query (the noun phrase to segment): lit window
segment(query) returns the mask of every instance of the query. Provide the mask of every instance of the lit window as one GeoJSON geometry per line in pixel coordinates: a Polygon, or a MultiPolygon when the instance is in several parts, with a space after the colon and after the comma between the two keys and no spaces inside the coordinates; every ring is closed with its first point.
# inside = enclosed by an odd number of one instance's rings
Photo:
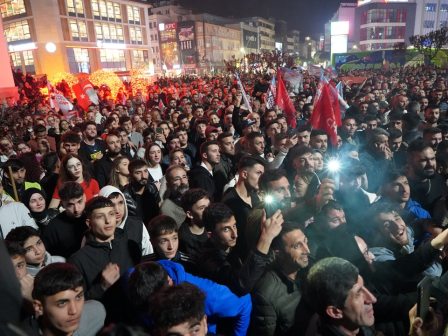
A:
{"type": "Polygon", "coordinates": [[[142,50],[132,50],[133,67],[135,68],[144,67],[146,64],[148,60],[148,56],[146,51],[142,50]]]}
{"type": "Polygon", "coordinates": [[[102,68],[113,71],[122,71],[126,70],[126,64],[124,50],[106,49],[100,49],[100,59],[102,68]]]}
{"type": "Polygon", "coordinates": [[[72,39],[78,41],[88,41],[88,38],[86,24],[84,21],[70,20],[69,19],[69,23],[71,35],[72,39]]]}
{"type": "Polygon", "coordinates": [[[23,51],[24,62],[25,66],[35,65],[34,64],[34,59],[32,50],[25,50],[27,51],[23,51]]]}
{"type": "Polygon", "coordinates": [[[90,73],[90,63],[88,49],[82,48],[67,48],[67,53],[70,70],[71,73],[79,73],[81,72],[86,73],[90,73]]]}
{"type": "Polygon", "coordinates": [[[122,16],[121,15],[121,9],[119,4],[115,3],[114,4],[114,16],[116,20],[121,21],[122,16]]]}
{"type": "Polygon", "coordinates": [[[1,14],[3,18],[9,17],[21,14],[26,13],[26,9],[24,5],[24,0],[0,0],[0,8],[1,14]]]}
{"type": "Polygon", "coordinates": [[[138,24],[140,23],[140,11],[139,7],[132,6],[128,5],[127,8],[128,19],[129,23],[133,23],[138,24]]]}
{"type": "Polygon", "coordinates": [[[121,26],[112,24],[102,23],[95,23],[95,25],[96,39],[108,42],[124,42],[123,32],[123,28],[121,26]]]}
{"type": "Polygon", "coordinates": [[[434,20],[425,20],[424,23],[424,28],[434,28],[434,20]]]}
{"type": "Polygon", "coordinates": [[[31,38],[29,26],[27,20],[24,20],[16,22],[6,25],[5,26],[4,32],[6,37],[7,42],[19,41],[26,40],[30,40],[31,38]]]}
{"type": "Polygon", "coordinates": [[[428,12],[436,12],[437,4],[435,3],[427,3],[425,6],[425,11],[428,12]]]}
{"type": "Polygon", "coordinates": [[[130,37],[130,42],[133,44],[143,44],[142,31],[141,27],[131,27],[133,26],[129,27],[130,37]]]}
{"type": "Polygon", "coordinates": [[[70,16],[71,15],[79,15],[83,16],[84,15],[84,11],[83,0],[66,0],[67,4],[67,10],[70,16]]]}
{"type": "Polygon", "coordinates": [[[10,54],[11,62],[14,68],[21,68],[22,64],[22,62],[20,52],[11,52],[10,54]]]}
{"type": "Polygon", "coordinates": [[[93,16],[97,19],[101,19],[111,21],[116,21],[121,22],[122,18],[120,4],[109,1],[101,0],[91,0],[91,4],[93,16]]]}

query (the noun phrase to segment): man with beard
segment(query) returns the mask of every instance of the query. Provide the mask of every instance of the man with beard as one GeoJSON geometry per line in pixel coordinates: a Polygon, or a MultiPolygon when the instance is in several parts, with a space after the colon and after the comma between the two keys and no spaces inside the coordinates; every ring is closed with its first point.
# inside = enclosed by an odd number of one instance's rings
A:
{"type": "Polygon", "coordinates": [[[121,149],[120,134],[112,131],[107,135],[105,140],[106,146],[106,152],[100,160],[96,161],[94,165],[95,177],[100,187],[101,188],[108,184],[109,180],[110,173],[113,165],[113,161],[121,155],[121,149]]]}
{"type": "Polygon", "coordinates": [[[187,172],[184,167],[178,165],[174,165],[169,167],[166,172],[165,176],[166,178],[167,188],[163,196],[163,201],[160,207],[161,214],[164,214],[172,217],[177,223],[178,227],[185,221],[186,217],[185,212],[180,205],[180,200],[182,196],[189,188],[189,182],[187,172]]]}
{"type": "Polygon", "coordinates": [[[386,202],[398,205],[397,206],[397,210],[403,219],[407,222],[411,223],[417,219],[427,219],[431,218],[430,214],[417,202],[411,199],[410,194],[410,187],[408,179],[404,172],[393,170],[386,174],[381,189],[381,198],[378,202],[386,202]]]}
{"type": "Polygon", "coordinates": [[[393,155],[389,147],[389,133],[383,129],[377,128],[371,131],[367,139],[367,143],[364,150],[359,154],[360,161],[366,169],[366,173],[369,184],[367,188],[367,191],[375,193],[377,192],[382,183],[384,174],[392,167],[392,157],[393,155]]]}
{"type": "Polygon", "coordinates": [[[202,218],[205,208],[209,206],[210,200],[206,191],[199,188],[193,188],[184,193],[181,198],[181,205],[186,215],[186,219],[179,229],[179,249],[189,255],[193,256],[193,257],[197,255],[205,244],[208,238],[208,236],[203,223],[202,218]]]}
{"type": "Polygon", "coordinates": [[[222,203],[212,203],[204,211],[203,218],[203,222],[208,233],[209,238],[200,254],[201,268],[202,276],[229,287],[232,291],[238,295],[243,295],[250,292],[255,284],[264,272],[270,260],[269,254],[272,242],[276,236],[280,233],[283,222],[283,217],[280,211],[275,212],[270,218],[266,219],[265,213],[261,221],[260,229],[261,233],[257,238],[257,242],[244,261],[239,256],[236,247],[237,243],[238,231],[234,214],[230,208],[222,203]]]}
{"type": "Polygon", "coordinates": [[[440,111],[439,107],[431,105],[432,106],[427,106],[424,111],[424,118],[426,123],[425,127],[437,127],[439,122],[440,116],[440,111]]]}
{"type": "Polygon", "coordinates": [[[220,196],[224,190],[224,186],[234,177],[235,173],[235,148],[234,139],[232,133],[226,132],[219,135],[217,140],[220,148],[221,158],[220,163],[216,166],[215,166],[213,170],[217,191],[220,196]]]}
{"type": "Polygon", "coordinates": [[[433,215],[434,208],[438,200],[442,197],[446,195],[447,189],[445,182],[442,176],[436,172],[436,162],[435,153],[431,146],[420,139],[417,139],[409,145],[408,152],[408,165],[407,176],[410,184],[411,198],[421,204],[423,208],[433,215]]]}
{"type": "Polygon", "coordinates": [[[257,193],[259,188],[258,183],[260,176],[264,173],[265,167],[265,163],[263,159],[255,156],[246,156],[241,158],[238,165],[238,181],[235,187],[230,188],[224,196],[222,202],[228,206],[233,212],[235,216],[239,234],[237,248],[238,246],[240,258],[244,258],[248,252],[245,235],[247,219],[251,210],[257,206],[260,202],[257,193]]]}
{"type": "MultiPolygon", "coordinates": [[[[369,236],[374,238],[372,238],[371,248],[369,250],[375,257],[375,262],[385,262],[398,259],[402,256],[413,253],[415,249],[414,242],[422,239],[419,237],[414,237],[414,231],[411,227],[407,225],[397,211],[395,205],[385,204],[374,204],[369,213],[372,220],[374,234],[369,236]]],[[[436,260],[424,271],[424,275],[435,276],[440,276],[442,273],[442,266],[436,260]]]]}
{"type": "Polygon", "coordinates": [[[97,138],[97,125],[93,121],[88,121],[83,124],[82,130],[84,138],[81,144],[79,149],[78,154],[87,161],[92,162],[99,160],[103,157],[103,153],[105,149],[105,145],[103,140],[97,138]]]}
{"type": "Polygon", "coordinates": [[[308,247],[307,238],[302,229],[295,224],[287,222],[284,223],[280,233],[272,242],[272,247],[276,255],[275,261],[272,263],[271,267],[259,280],[252,291],[253,309],[252,313],[250,335],[287,335],[294,324],[296,311],[301,299],[301,280],[298,272],[308,266],[310,252],[308,247]]]}
{"type": "Polygon", "coordinates": [[[123,192],[126,200],[129,215],[138,217],[143,220],[144,223],[148,223],[152,218],[159,214],[159,203],[160,199],[158,189],[155,184],[149,181],[148,164],[143,160],[137,159],[129,162],[129,183],[125,188],[123,192]]]}

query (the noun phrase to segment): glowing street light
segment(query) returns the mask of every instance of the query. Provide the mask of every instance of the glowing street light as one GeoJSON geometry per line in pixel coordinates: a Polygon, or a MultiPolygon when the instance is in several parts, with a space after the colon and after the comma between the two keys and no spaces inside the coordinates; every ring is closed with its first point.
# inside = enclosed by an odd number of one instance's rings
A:
{"type": "Polygon", "coordinates": [[[45,47],[46,51],[50,53],[54,53],[55,52],[57,48],[55,44],[52,42],[47,42],[45,45],[45,47]]]}

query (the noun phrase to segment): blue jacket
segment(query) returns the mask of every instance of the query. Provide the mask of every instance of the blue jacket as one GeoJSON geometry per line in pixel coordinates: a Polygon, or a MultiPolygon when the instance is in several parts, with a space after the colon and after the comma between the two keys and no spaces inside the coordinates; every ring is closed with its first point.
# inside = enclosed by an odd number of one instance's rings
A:
{"type": "Polygon", "coordinates": [[[232,317],[236,319],[233,335],[238,336],[242,336],[246,335],[249,326],[252,307],[251,298],[249,294],[239,297],[232,293],[226,286],[220,285],[210,280],[202,278],[186,273],[182,265],[168,260],[157,261],[164,267],[170,277],[176,285],[185,282],[195,285],[204,292],[206,297],[205,302],[205,311],[207,318],[209,332],[216,333],[216,323],[219,318],[227,318],[232,317]]]}
{"type": "Polygon", "coordinates": [[[428,211],[427,211],[417,202],[411,199],[409,199],[405,206],[406,211],[407,210],[417,218],[420,219],[429,219],[432,217],[431,216],[428,211]]]}

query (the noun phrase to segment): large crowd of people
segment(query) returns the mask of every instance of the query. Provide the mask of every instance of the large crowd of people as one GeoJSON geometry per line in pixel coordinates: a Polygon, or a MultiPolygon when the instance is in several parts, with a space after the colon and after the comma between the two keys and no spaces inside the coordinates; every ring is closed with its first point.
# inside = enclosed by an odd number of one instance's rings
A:
{"type": "MultiPolygon", "coordinates": [[[[14,76],[21,99],[3,106],[0,124],[0,158],[2,174],[0,185],[0,334],[5,335],[291,335],[442,335],[448,322],[448,196],[448,70],[422,66],[410,68],[353,71],[345,77],[366,79],[347,81],[342,91],[346,104],[335,144],[324,130],[312,128],[310,121],[320,78],[303,71],[303,82],[289,87],[296,112],[296,128],[278,106],[267,108],[272,72],[240,75],[248,100],[233,75],[165,77],[135,93],[127,82],[114,98],[106,87],[96,88],[100,103],[83,110],[74,102],[74,113],[64,114],[55,110],[39,88],[47,83],[16,72],[14,76]],[[426,316],[417,316],[418,284],[429,277],[431,284],[431,306],[426,316]]],[[[70,97],[69,86],[64,82],[57,85],[59,91],[70,97]]],[[[341,77],[334,74],[329,80],[335,85],[341,77]]]]}

